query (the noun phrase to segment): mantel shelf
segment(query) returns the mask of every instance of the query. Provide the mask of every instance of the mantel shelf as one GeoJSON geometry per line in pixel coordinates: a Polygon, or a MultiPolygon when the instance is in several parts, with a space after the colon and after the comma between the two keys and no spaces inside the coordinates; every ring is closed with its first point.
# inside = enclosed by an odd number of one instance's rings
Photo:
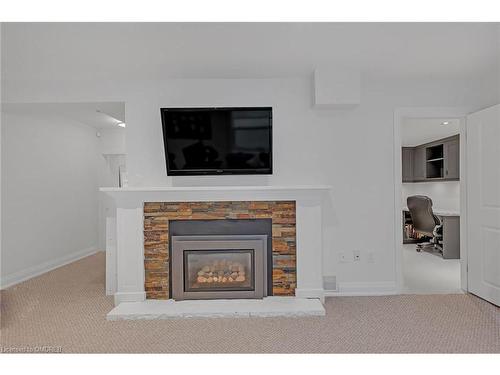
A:
{"type": "Polygon", "coordinates": [[[192,192],[203,191],[278,191],[282,190],[295,191],[326,191],[331,189],[331,186],[325,185],[288,185],[286,186],[269,185],[265,186],[197,186],[175,187],[172,186],[168,187],[124,187],[120,188],[116,187],[103,187],[99,189],[101,192],[112,193],[141,192],[187,192],[194,191],[192,192]]]}

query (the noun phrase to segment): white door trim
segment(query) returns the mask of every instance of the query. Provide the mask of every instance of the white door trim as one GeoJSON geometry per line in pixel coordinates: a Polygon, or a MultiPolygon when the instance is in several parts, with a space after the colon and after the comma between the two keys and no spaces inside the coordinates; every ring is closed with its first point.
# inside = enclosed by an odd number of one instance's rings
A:
{"type": "Polygon", "coordinates": [[[403,240],[401,227],[402,219],[401,203],[402,185],[402,151],[401,126],[403,118],[409,117],[420,118],[460,118],[460,241],[461,285],[462,290],[467,291],[467,250],[466,231],[467,225],[466,220],[467,214],[466,167],[466,117],[470,112],[468,108],[458,107],[399,107],[394,112],[394,181],[394,223],[395,233],[394,237],[395,269],[395,277],[398,294],[402,294],[403,288],[402,261],[401,247],[403,240]]]}

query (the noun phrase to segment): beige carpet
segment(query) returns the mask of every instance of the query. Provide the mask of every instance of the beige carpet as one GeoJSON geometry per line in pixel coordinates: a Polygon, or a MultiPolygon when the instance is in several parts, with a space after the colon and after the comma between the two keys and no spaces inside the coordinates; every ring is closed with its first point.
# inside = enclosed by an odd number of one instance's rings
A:
{"type": "Polygon", "coordinates": [[[337,352],[500,352],[500,309],[471,295],[444,295],[422,296],[412,295],[377,297],[340,297],[327,299],[327,316],[306,318],[263,318],[133,321],[106,322],[105,316],[113,307],[112,298],[104,296],[104,253],[99,253],[3,291],[1,297],[1,334],[0,343],[4,351],[14,347],[61,346],[63,352],[211,352],[289,353],[310,352],[320,353],[337,352]]]}

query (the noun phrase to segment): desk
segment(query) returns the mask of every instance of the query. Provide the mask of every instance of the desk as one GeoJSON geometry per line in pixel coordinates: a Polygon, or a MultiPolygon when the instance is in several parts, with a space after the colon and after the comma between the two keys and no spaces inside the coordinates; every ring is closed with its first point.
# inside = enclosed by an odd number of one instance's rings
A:
{"type": "MultiPolygon", "coordinates": [[[[443,249],[443,259],[460,259],[460,213],[456,211],[442,210],[433,208],[433,213],[441,220],[443,227],[443,241],[442,245],[443,249]]],[[[409,211],[407,207],[403,207],[403,232],[405,229],[405,217],[404,213],[409,211]]]]}

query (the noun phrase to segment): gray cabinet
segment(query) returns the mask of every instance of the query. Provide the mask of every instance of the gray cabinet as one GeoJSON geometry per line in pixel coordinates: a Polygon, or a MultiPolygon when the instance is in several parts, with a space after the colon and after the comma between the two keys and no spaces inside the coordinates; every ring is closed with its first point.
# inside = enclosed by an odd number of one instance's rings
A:
{"type": "Polygon", "coordinates": [[[436,144],[432,144],[425,147],[426,153],[426,179],[444,179],[444,143],[438,143],[436,144]]]}
{"type": "Polygon", "coordinates": [[[460,216],[445,216],[447,217],[439,216],[443,226],[442,233],[443,231],[443,259],[460,259],[460,216]]]}
{"type": "Polygon", "coordinates": [[[402,178],[403,182],[413,182],[414,179],[413,174],[413,168],[414,148],[412,147],[403,147],[402,150],[402,178]]]}
{"type": "Polygon", "coordinates": [[[445,174],[444,179],[459,179],[460,165],[459,140],[458,138],[450,140],[444,143],[444,154],[445,170],[445,174]]]}
{"type": "Polygon", "coordinates": [[[413,160],[413,181],[424,181],[426,178],[426,156],[425,158],[426,152],[425,147],[417,146],[419,147],[415,147],[413,155],[414,155],[413,160]]]}
{"type": "Polygon", "coordinates": [[[446,138],[414,147],[402,147],[402,176],[403,182],[441,181],[446,180],[459,180],[460,159],[459,135],[446,138]]]}

